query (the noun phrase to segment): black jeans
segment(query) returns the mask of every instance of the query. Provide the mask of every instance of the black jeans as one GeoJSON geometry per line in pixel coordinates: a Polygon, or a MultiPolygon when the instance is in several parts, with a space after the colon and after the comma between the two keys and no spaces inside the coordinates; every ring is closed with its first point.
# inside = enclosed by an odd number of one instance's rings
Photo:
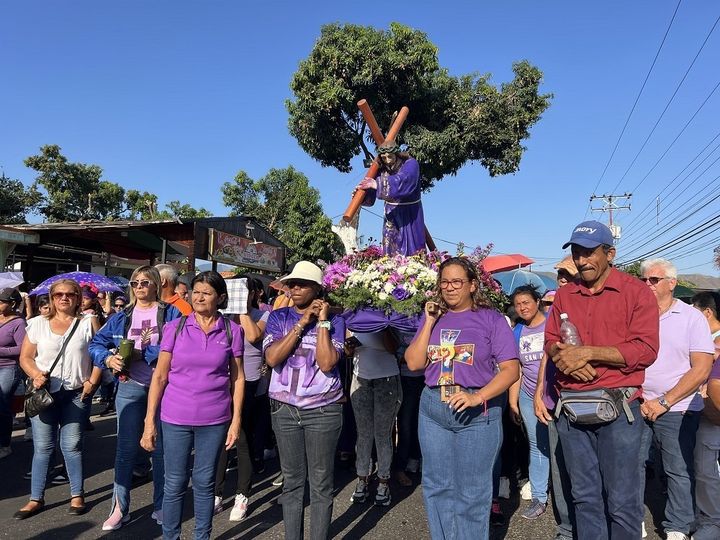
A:
{"type": "Polygon", "coordinates": [[[418,434],[418,421],[420,398],[425,385],[424,377],[401,376],[401,382],[403,397],[397,418],[398,430],[398,440],[395,463],[395,470],[404,470],[409,459],[419,460],[421,456],[418,434]]]}

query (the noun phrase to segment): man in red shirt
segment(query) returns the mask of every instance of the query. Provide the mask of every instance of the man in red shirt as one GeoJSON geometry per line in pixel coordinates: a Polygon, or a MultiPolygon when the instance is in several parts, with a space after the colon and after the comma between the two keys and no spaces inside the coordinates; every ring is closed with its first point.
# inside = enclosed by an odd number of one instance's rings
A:
{"type": "Polygon", "coordinates": [[[557,428],[571,482],[578,538],[619,540],[640,538],[644,512],[643,499],[638,480],[643,464],[640,449],[643,425],[639,401],[645,370],[656,358],[659,345],[659,317],[655,296],[641,281],[612,267],[616,252],[609,227],[594,220],[578,224],[564,248],[571,246],[573,260],[578,270],[578,280],[559,289],[547,321],[545,335],[545,350],[558,369],[557,382],[559,390],[626,389],[630,399],[628,413],[622,412],[614,421],[583,424],[571,422],[564,410],[558,419],[557,428]],[[582,345],[563,344],[560,332],[561,314],[567,314],[568,318],[577,328],[582,345]]]}
{"type": "Polygon", "coordinates": [[[168,264],[159,264],[155,266],[160,275],[162,288],[160,292],[160,300],[177,308],[183,316],[187,316],[191,314],[193,310],[191,305],[179,296],[175,291],[178,280],[178,271],[172,266],[168,264]]]}

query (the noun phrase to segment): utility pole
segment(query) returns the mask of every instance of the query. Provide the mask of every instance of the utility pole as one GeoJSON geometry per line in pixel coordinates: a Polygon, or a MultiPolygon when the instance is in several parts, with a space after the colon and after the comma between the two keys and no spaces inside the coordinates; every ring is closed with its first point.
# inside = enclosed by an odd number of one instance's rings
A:
{"type": "Polygon", "coordinates": [[[621,195],[605,195],[599,196],[593,195],[590,197],[591,211],[596,212],[608,212],[609,216],[608,225],[612,233],[613,237],[616,241],[620,239],[621,235],[621,227],[613,224],[613,212],[621,210],[631,210],[630,201],[632,194],[630,193],[625,193],[621,195]],[[603,201],[603,206],[599,208],[592,207],[592,203],[597,200],[603,201]],[[618,201],[627,201],[627,204],[622,206],[618,205],[618,201]]]}

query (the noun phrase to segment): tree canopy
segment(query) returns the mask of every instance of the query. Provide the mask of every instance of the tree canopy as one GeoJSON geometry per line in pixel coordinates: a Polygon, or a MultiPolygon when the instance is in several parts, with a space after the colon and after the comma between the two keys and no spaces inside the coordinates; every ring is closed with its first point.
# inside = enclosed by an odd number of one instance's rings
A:
{"type": "Polygon", "coordinates": [[[20,180],[7,178],[4,174],[0,178],[0,223],[5,224],[17,224],[26,222],[26,214],[34,210],[41,200],[41,195],[35,188],[26,188],[20,180]]]}
{"type": "Polygon", "coordinates": [[[264,176],[258,180],[253,180],[245,171],[240,171],[232,182],[227,182],[222,185],[223,203],[231,209],[231,215],[244,215],[256,219],[261,225],[287,245],[290,251],[287,257],[289,265],[300,260],[315,261],[319,259],[331,261],[344,252],[342,244],[337,236],[331,231],[331,221],[323,212],[318,191],[310,186],[306,176],[291,166],[283,169],[272,169],[264,176]]]}
{"type": "Polygon", "coordinates": [[[405,144],[422,165],[423,187],[427,189],[446,175],[456,173],[467,161],[478,161],[494,176],[518,171],[523,150],[522,141],[528,137],[530,127],[537,122],[550,103],[551,94],[538,94],[543,72],[526,61],[513,64],[514,80],[497,88],[490,83],[490,76],[475,73],[454,77],[439,65],[436,46],[429,41],[425,33],[392,22],[388,31],[357,25],[336,23],[323,26],[320,36],[308,58],[302,61],[290,84],[296,99],[285,102],[289,113],[289,130],[304,150],[323,165],[348,173],[351,169],[351,160],[362,152],[370,158],[371,139],[356,104],[362,98],[367,99],[382,130],[388,129],[395,111],[406,104],[411,112],[397,141],[405,144]]]}

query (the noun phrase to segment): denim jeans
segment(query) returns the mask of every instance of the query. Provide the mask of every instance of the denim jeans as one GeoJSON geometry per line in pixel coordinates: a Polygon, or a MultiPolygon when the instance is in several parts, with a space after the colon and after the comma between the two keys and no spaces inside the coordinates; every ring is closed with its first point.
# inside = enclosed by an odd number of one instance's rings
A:
{"type": "MultiPolygon", "coordinates": [[[[128,514],[130,506],[130,492],[134,466],[144,451],[139,444],[144,428],[144,421],[146,413],[148,389],[129,378],[126,382],[119,382],[115,400],[117,415],[117,435],[113,500],[110,513],[114,512],[115,504],[119,504],[122,515],[128,514]]],[[[153,497],[153,510],[160,510],[163,505],[164,464],[163,453],[163,437],[160,429],[157,429],[156,449],[152,453],[153,497]]]]}
{"type": "MultiPolygon", "coordinates": [[[[661,454],[663,468],[667,478],[667,497],[665,507],[665,519],[661,522],[665,532],[676,531],[689,535],[694,523],[695,516],[694,507],[694,457],[695,441],[699,423],[700,413],[688,411],[687,413],[670,411],[660,416],[653,422],[645,421],[642,445],[642,456],[648,456],[650,445],[654,441],[661,454]]],[[[644,489],[645,475],[642,470],[639,478],[644,489]]]]}
{"type": "Polygon", "coordinates": [[[552,498],[553,508],[557,525],[556,532],[556,538],[573,538],[575,516],[572,499],[570,478],[566,466],[562,448],[559,441],[556,420],[551,420],[548,424],[548,429],[550,452],[552,498]]]}
{"type": "Polygon", "coordinates": [[[377,451],[378,479],[389,480],[393,453],[392,431],[396,420],[398,411],[403,398],[399,375],[375,379],[365,379],[357,376],[353,376],[350,395],[357,428],[356,455],[356,469],[358,476],[368,477],[372,471],[372,450],[374,442],[377,451]]]}
{"type": "Polygon", "coordinates": [[[165,476],[165,495],[163,501],[163,538],[167,540],[176,540],[180,538],[183,510],[183,504],[192,468],[193,497],[195,518],[194,540],[208,540],[211,534],[214,505],[214,490],[216,469],[220,450],[225,441],[229,422],[215,425],[199,426],[187,426],[161,422],[164,440],[165,476]],[[191,463],[191,456],[194,448],[194,459],[191,463]]]}
{"type": "Polygon", "coordinates": [[[593,425],[579,425],[570,423],[564,413],[558,419],[556,425],[571,483],[576,521],[576,531],[578,539],[606,540],[638,540],[641,535],[641,526],[644,516],[643,496],[637,485],[641,473],[643,460],[640,452],[644,423],[640,414],[639,402],[635,401],[629,404],[635,419],[631,424],[624,413],[612,422],[593,425]]]}
{"type": "Polygon", "coordinates": [[[535,415],[533,399],[525,390],[521,389],[519,393],[519,407],[528,438],[530,459],[529,464],[529,477],[532,498],[544,503],[548,501],[548,483],[550,468],[550,456],[548,427],[539,421],[535,415]]]}
{"type": "Polygon", "coordinates": [[[283,508],[283,517],[286,540],[299,540],[303,538],[304,504],[304,489],[306,476],[309,480],[311,517],[310,522],[310,539],[315,540],[323,540],[328,538],[333,506],[334,468],[334,456],[342,426],[342,404],[336,403],[313,409],[299,409],[291,405],[271,400],[272,425],[276,436],[282,472],[284,479],[281,496],[279,500],[283,508]]]}
{"type": "Polygon", "coordinates": [[[696,511],[696,524],[698,528],[693,535],[693,540],[717,540],[720,536],[720,474],[718,470],[718,457],[720,449],[720,425],[713,424],[706,417],[701,417],[696,439],[694,455],[696,511]]]}
{"type": "Polygon", "coordinates": [[[0,367],[0,448],[10,446],[11,441],[13,420],[12,403],[14,393],[20,381],[20,368],[16,365],[5,367],[0,367]]]}
{"type": "Polygon", "coordinates": [[[398,428],[398,438],[395,465],[396,470],[404,470],[409,458],[419,460],[421,456],[418,434],[418,422],[420,398],[425,385],[423,377],[401,376],[402,396],[402,402],[398,414],[397,422],[398,428]]]}
{"type": "Polygon", "coordinates": [[[54,403],[32,419],[33,441],[34,450],[32,462],[31,500],[43,500],[50,461],[56,446],[58,427],[60,432],[60,447],[64,458],[70,485],[71,497],[83,496],[83,468],[82,457],[83,433],[88,411],[91,405],[91,398],[81,399],[81,389],[73,390],[62,389],[52,394],[54,403]]]}
{"type": "Polygon", "coordinates": [[[419,419],[419,437],[423,458],[422,480],[423,494],[432,540],[483,540],[489,537],[489,521],[492,498],[492,471],[502,441],[502,398],[496,398],[489,401],[487,405],[471,408],[459,413],[454,412],[446,403],[441,402],[439,390],[426,387],[421,396],[419,419]]]}

